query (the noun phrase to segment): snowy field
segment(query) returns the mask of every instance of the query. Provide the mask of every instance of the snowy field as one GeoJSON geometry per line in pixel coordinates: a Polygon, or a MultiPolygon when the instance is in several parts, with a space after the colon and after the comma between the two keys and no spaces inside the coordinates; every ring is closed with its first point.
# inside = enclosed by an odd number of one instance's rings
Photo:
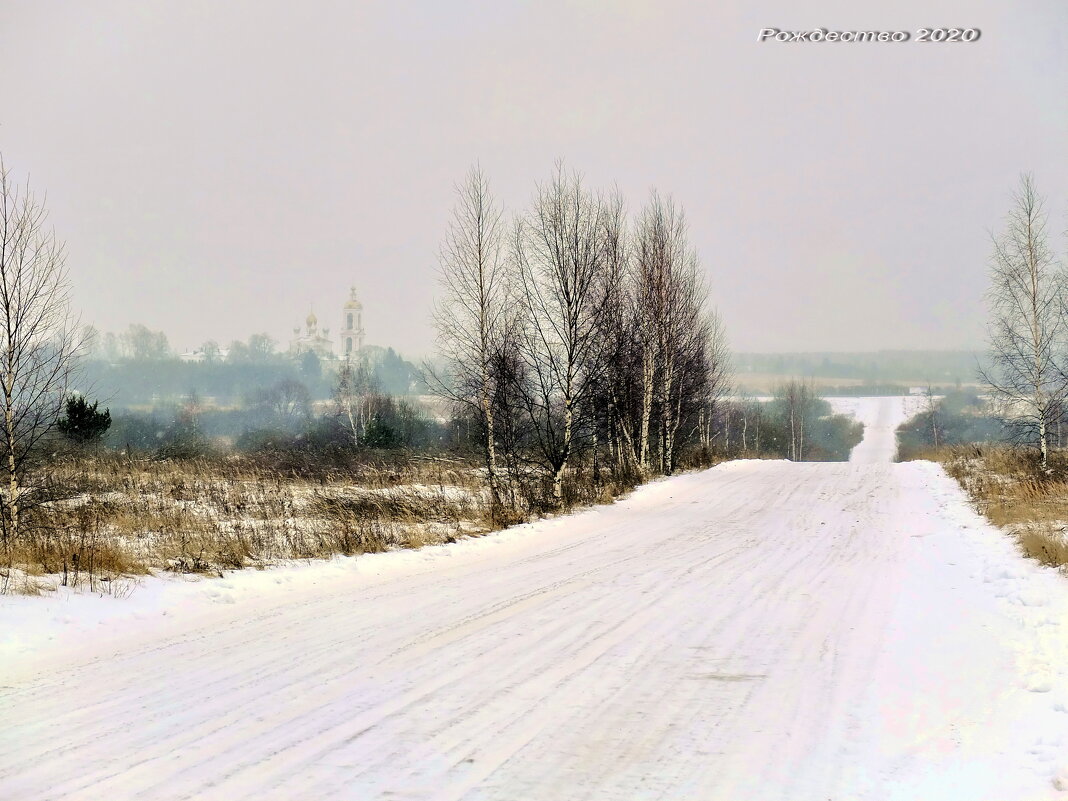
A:
{"type": "Polygon", "coordinates": [[[1010,538],[977,518],[954,483],[933,463],[893,464],[894,428],[918,399],[836,399],[868,425],[850,463],[736,462],[654,483],[611,505],[451,545],[232,575],[221,580],[149,579],[129,597],[0,597],[0,799],[398,799],[802,801],[989,799],[999,801],[1068,797],[1068,692],[1068,579],[1019,557],[1010,538]]]}

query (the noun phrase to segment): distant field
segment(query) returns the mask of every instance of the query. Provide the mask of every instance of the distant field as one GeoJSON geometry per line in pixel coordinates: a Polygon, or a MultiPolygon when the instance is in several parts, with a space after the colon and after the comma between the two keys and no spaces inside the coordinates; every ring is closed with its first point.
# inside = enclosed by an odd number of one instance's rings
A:
{"type": "MultiPolygon", "coordinates": [[[[735,384],[739,392],[751,394],[769,394],[777,387],[792,378],[802,377],[813,382],[817,387],[826,392],[837,389],[844,390],[859,390],[869,386],[874,394],[909,394],[909,389],[915,387],[926,388],[929,383],[936,388],[951,385],[956,386],[956,382],[931,382],[922,379],[885,381],[873,382],[867,379],[818,376],[808,376],[802,373],[798,374],[745,372],[738,372],[735,376],[735,384]]],[[[981,386],[976,382],[967,382],[961,381],[960,387],[977,388],[981,386]]]]}
{"type": "Polygon", "coordinates": [[[776,386],[791,378],[799,377],[811,380],[825,393],[859,394],[868,386],[872,394],[907,394],[910,388],[931,386],[935,388],[960,387],[978,387],[977,374],[983,359],[982,354],[974,351],[873,351],[875,352],[739,353],[734,354],[735,381],[740,393],[768,393],[776,386]]]}
{"type": "MultiPolygon", "coordinates": [[[[769,393],[777,386],[793,377],[784,374],[768,373],[738,373],[735,378],[736,383],[740,389],[756,392],[769,393]]],[[[826,377],[816,377],[809,379],[819,387],[823,388],[831,386],[842,386],[846,387],[861,386],[865,383],[862,379],[832,378],[826,377]]]]}

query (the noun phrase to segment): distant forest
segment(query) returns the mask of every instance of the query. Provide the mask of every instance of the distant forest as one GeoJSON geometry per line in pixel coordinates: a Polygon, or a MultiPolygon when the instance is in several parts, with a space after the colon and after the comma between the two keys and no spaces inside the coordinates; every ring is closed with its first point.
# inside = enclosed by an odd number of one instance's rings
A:
{"type": "Polygon", "coordinates": [[[861,381],[864,389],[875,389],[888,393],[895,393],[904,387],[917,385],[948,388],[976,383],[980,366],[986,363],[985,354],[974,351],[908,351],[887,350],[872,352],[735,353],[733,360],[739,389],[746,390],[747,375],[799,376],[833,380],[820,387],[827,392],[834,379],[842,379],[844,392],[861,381]]]}
{"type": "MultiPolygon", "coordinates": [[[[214,407],[249,407],[262,403],[264,393],[283,384],[296,382],[306,388],[309,401],[326,400],[333,395],[339,361],[320,359],[311,352],[296,357],[274,350],[273,340],[262,334],[253,335],[247,343],[236,342],[231,344],[226,355],[199,361],[184,361],[169,348],[164,334],[133,325],[130,332],[117,338],[108,335],[97,339],[82,367],[79,389],[97,398],[113,410],[147,410],[183,402],[193,396],[214,407]]],[[[426,390],[420,369],[390,348],[365,346],[353,364],[364,367],[379,392],[398,396],[424,394],[426,390]]]]}
{"type": "MultiPolygon", "coordinates": [[[[133,325],[128,334],[100,337],[84,365],[83,381],[86,391],[116,410],[146,410],[181,402],[193,395],[215,407],[247,407],[257,404],[264,392],[285,382],[300,382],[312,401],[330,399],[333,391],[337,362],[323,361],[308,353],[296,358],[274,350],[274,342],[263,334],[252,335],[247,343],[232,342],[225,357],[202,361],[184,361],[168,347],[164,334],[133,325]]],[[[808,377],[820,380],[822,394],[898,394],[913,386],[947,389],[976,384],[979,365],[986,366],[986,355],[975,351],[883,351],[869,352],[734,353],[735,389],[741,393],[762,394],[768,377],[808,377]]],[[[419,367],[389,348],[365,346],[358,361],[367,369],[379,391],[392,396],[424,395],[429,392],[419,367]]]]}

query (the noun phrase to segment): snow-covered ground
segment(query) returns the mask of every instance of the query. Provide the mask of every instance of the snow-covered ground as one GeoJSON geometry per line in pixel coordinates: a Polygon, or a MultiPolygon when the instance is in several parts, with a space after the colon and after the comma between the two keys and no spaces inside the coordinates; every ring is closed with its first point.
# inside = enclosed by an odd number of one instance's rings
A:
{"type": "Polygon", "coordinates": [[[952,480],[931,463],[892,464],[894,428],[911,402],[898,398],[841,401],[868,425],[850,464],[742,461],[648,485],[617,504],[452,545],[233,575],[224,580],[149,580],[128,598],[0,598],[0,799],[31,799],[545,799],[819,800],[826,799],[1016,801],[1059,797],[1068,784],[1068,578],[1021,559],[1009,538],[977,518],[952,480]]]}

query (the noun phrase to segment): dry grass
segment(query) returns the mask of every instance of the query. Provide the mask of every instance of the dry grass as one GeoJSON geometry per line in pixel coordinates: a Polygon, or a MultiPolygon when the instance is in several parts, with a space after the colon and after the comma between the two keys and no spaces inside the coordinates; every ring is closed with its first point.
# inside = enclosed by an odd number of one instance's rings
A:
{"type": "Polygon", "coordinates": [[[33,512],[29,522],[33,532],[0,550],[0,591],[28,591],[52,583],[108,592],[116,580],[157,570],[212,573],[281,561],[386,550],[395,547],[417,547],[487,530],[489,517],[478,472],[467,465],[414,460],[406,465],[363,465],[353,473],[309,480],[267,469],[243,459],[208,459],[192,461],[134,461],[109,455],[65,460],[50,471],[51,499],[33,512]]]}
{"type": "Polygon", "coordinates": [[[1068,453],[1056,452],[1051,455],[1048,472],[1042,469],[1036,454],[1030,450],[1008,446],[984,445],[931,448],[912,454],[911,458],[932,460],[941,463],[948,473],[960,483],[981,512],[993,523],[1011,532],[1026,555],[1048,565],[1068,570],[1068,453]]]}
{"type": "Polygon", "coordinates": [[[1048,523],[1035,523],[1016,533],[1021,547],[1026,555],[1045,565],[1063,568],[1068,565],[1068,540],[1065,536],[1063,529],[1048,523]]]}
{"type": "MultiPolygon", "coordinates": [[[[31,515],[32,535],[0,547],[0,592],[36,592],[56,585],[83,586],[98,592],[117,592],[127,578],[160,570],[188,573],[211,573],[290,560],[366,553],[444,543],[506,527],[551,511],[532,500],[538,493],[518,494],[515,508],[492,508],[481,470],[476,465],[450,460],[412,459],[405,463],[356,465],[352,470],[303,476],[268,468],[250,459],[227,457],[169,461],[131,460],[111,454],[73,457],[52,466],[49,476],[53,497],[31,515]]],[[[568,484],[565,508],[614,500],[634,485],[576,473],[568,484]]]]}

